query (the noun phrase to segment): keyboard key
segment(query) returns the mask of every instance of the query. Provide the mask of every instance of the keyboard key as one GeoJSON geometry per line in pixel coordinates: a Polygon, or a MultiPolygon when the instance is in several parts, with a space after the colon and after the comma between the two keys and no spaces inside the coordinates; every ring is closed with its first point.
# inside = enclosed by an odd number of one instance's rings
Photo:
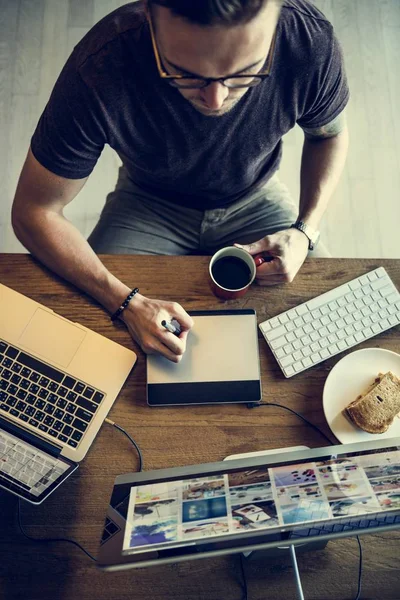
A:
{"type": "Polygon", "coordinates": [[[15,406],[17,402],[17,398],[16,398],[13,396],[8,396],[7,401],[6,399],[6,404],[11,407],[13,407],[15,406]]]}
{"type": "Polygon", "coordinates": [[[21,376],[16,374],[12,375],[10,382],[11,381],[13,383],[18,385],[21,380],[21,376]]]}
{"type": "Polygon", "coordinates": [[[74,417],[71,414],[67,413],[66,413],[63,418],[63,422],[68,424],[72,423],[74,417]]]}
{"type": "Polygon", "coordinates": [[[76,448],[78,444],[77,443],[77,442],[71,439],[69,439],[67,443],[71,446],[71,447],[76,448]]]}
{"type": "Polygon", "coordinates": [[[49,379],[45,377],[41,377],[39,381],[39,385],[45,388],[49,384],[50,380],[49,379]]]}
{"type": "Polygon", "coordinates": [[[62,408],[62,409],[66,407],[67,403],[68,402],[64,399],[60,398],[60,400],[59,398],[56,404],[58,407],[62,408]]]}
{"type": "Polygon", "coordinates": [[[35,407],[31,406],[28,406],[26,410],[25,409],[25,414],[31,417],[35,414],[36,410],[35,407]]]}
{"type": "Polygon", "coordinates": [[[47,399],[48,402],[54,405],[57,403],[58,399],[59,399],[57,395],[53,393],[50,393],[47,399]]]}
{"type": "Polygon", "coordinates": [[[62,419],[64,416],[64,411],[60,409],[56,409],[53,415],[56,419],[62,419]]]}
{"type": "Polygon", "coordinates": [[[20,400],[21,401],[18,401],[16,405],[16,409],[22,412],[24,411],[27,405],[26,403],[20,400]]]}
{"type": "Polygon", "coordinates": [[[16,409],[12,408],[9,412],[12,416],[17,417],[18,417],[20,413],[16,409]]]}
{"type": "Polygon", "coordinates": [[[35,427],[37,427],[39,424],[39,422],[32,418],[30,419],[29,420],[29,424],[35,427]]]}
{"type": "Polygon", "coordinates": [[[77,395],[75,392],[71,391],[67,394],[66,399],[72,402],[76,401],[77,395]]]}
{"type": "Polygon", "coordinates": [[[88,424],[85,422],[77,418],[76,417],[72,424],[72,426],[82,432],[86,431],[88,424]]]}
{"type": "Polygon", "coordinates": [[[61,442],[65,443],[69,440],[68,439],[65,435],[61,434],[60,435],[59,433],[58,438],[61,442]]]}
{"type": "Polygon", "coordinates": [[[7,368],[9,368],[11,367],[13,363],[11,362],[13,361],[8,358],[4,358],[2,362],[2,365],[7,368]]]}
{"type": "Polygon", "coordinates": [[[55,409],[54,405],[50,403],[47,403],[44,409],[44,412],[49,415],[52,415],[54,413],[55,409]]]}
{"type": "Polygon", "coordinates": [[[30,384],[29,380],[27,379],[22,379],[22,381],[20,383],[20,387],[26,390],[29,388],[30,384]]]}
{"type": "MultiPolygon", "coordinates": [[[[97,409],[97,405],[94,401],[92,402],[80,396],[77,400],[76,403],[80,407],[85,409],[92,413],[95,413],[97,409]]],[[[95,400],[97,394],[96,393],[93,400],[95,400]]]]}
{"type": "Polygon", "coordinates": [[[35,419],[40,422],[45,418],[45,413],[39,410],[37,410],[34,416],[35,419]]]}
{"type": "Polygon", "coordinates": [[[77,383],[75,379],[69,376],[66,376],[63,382],[63,386],[69,389],[73,389],[76,383],[77,383]]]}
{"type": "MultiPolygon", "coordinates": [[[[88,421],[92,418],[92,414],[82,410],[83,409],[78,409],[77,413],[75,414],[79,417],[84,418],[84,420],[88,421]],[[89,419],[82,416],[82,412],[83,413],[90,416],[90,418],[89,419]]],[[[286,356],[281,360],[281,364],[284,368],[290,365],[294,362],[294,359],[292,355],[288,355],[290,356],[286,356]]]]}
{"type": "Polygon", "coordinates": [[[25,399],[28,394],[28,392],[22,389],[19,389],[17,393],[17,397],[22,400],[26,400],[25,399]]]}
{"type": "Polygon", "coordinates": [[[62,386],[58,388],[58,395],[62,397],[65,397],[68,392],[68,389],[62,386]]]}
{"type": "Polygon", "coordinates": [[[58,432],[62,431],[64,424],[60,421],[56,421],[54,424],[53,428],[58,432]]]}
{"type": "Polygon", "coordinates": [[[85,388],[85,385],[80,382],[77,382],[74,388],[74,390],[77,394],[81,394],[85,388]]]}
{"type": "Polygon", "coordinates": [[[58,433],[56,430],[52,429],[51,428],[48,432],[50,436],[51,435],[53,437],[57,437],[58,433]]]}
{"type": "Polygon", "coordinates": [[[48,427],[41,423],[38,428],[40,428],[38,429],[44,432],[47,432],[48,431],[48,427]]]}
{"type": "Polygon", "coordinates": [[[46,416],[44,420],[44,424],[51,427],[54,422],[54,418],[50,416],[46,416]]]}
{"type": "Polygon", "coordinates": [[[83,434],[79,431],[74,431],[71,437],[72,437],[72,439],[78,442],[81,440],[83,434]]]}
{"type": "Polygon", "coordinates": [[[271,341],[278,338],[282,336],[286,333],[286,329],[284,325],[281,325],[271,330],[269,334],[269,338],[271,341]]]}
{"type": "Polygon", "coordinates": [[[32,382],[37,383],[40,379],[40,375],[38,373],[32,372],[31,376],[29,378],[32,382]]]}
{"type": "Polygon", "coordinates": [[[68,426],[70,425],[65,425],[62,431],[62,432],[65,436],[69,437],[73,431],[72,427],[68,426]]]}
{"type": "Polygon", "coordinates": [[[12,359],[15,359],[17,356],[19,351],[15,348],[11,346],[9,346],[5,353],[5,355],[12,359]]]}
{"type": "Polygon", "coordinates": [[[59,387],[60,386],[56,383],[52,381],[51,380],[48,386],[48,389],[52,392],[56,392],[59,387]]]}
{"type": "Polygon", "coordinates": [[[0,342],[0,354],[4,354],[7,348],[7,344],[5,342],[1,341],[0,342]]]}
{"type": "Polygon", "coordinates": [[[85,390],[83,394],[84,397],[90,400],[95,392],[95,390],[94,389],[88,386],[85,390]]]}

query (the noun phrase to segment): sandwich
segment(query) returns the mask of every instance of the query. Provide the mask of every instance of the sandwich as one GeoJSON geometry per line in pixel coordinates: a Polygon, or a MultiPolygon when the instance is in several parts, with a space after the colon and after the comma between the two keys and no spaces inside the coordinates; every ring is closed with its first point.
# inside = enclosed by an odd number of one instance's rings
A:
{"type": "Polygon", "coordinates": [[[395,417],[400,413],[400,379],[396,377],[391,371],[384,374],[380,373],[364,393],[359,395],[344,411],[353,423],[365,431],[375,434],[386,432],[393,422],[395,417]]]}

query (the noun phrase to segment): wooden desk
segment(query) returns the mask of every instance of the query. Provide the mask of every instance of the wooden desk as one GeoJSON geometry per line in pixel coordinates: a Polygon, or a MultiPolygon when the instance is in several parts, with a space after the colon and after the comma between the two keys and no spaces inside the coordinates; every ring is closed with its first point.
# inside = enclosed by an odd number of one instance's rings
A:
{"type": "MultiPolygon", "coordinates": [[[[123,324],[112,324],[104,311],[89,298],[53,275],[27,255],[4,255],[0,256],[0,281],[72,320],[80,323],[136,351],[138,361],[110,414],[111,418],[130,432],[143,450],[145,470],[220,460],[229,454],[304,444],[314,447],[327,445],[323,438],[299,419],[278,408],[267,407],[250,410],[243,406],[231,405],[149,409],[145,397],[145,357],[130,338],[123,324]]],[[[110,574],[99,572],[86,556],[70,544],[60,543],[50,545],[31,543],[22,537],[15,522],[16,501],[11,495],[3,493],[0,497],[2,534],[0,540],[0,597],[6,600],[165,600],[238,600],[242,597],[238,557],[234,556],[110,574]]],[[[225,304],[212,296],[207,279],[208,257],[152,257],[104,256],[104,263],[118,277],[147,296],[178,301],[187,309],[255,307],[260,322],[383,264],[400,289],[400,260],[316,259],[308,260],[292,284],[274,288],[253,287],[245,297],[225,304]]],[[[79,470],[40,507],[23,504],[23,523],[31,536],[72,537],[96,555],[114,476],[137,468],[137,458],[131,444],[117,431],[105,423],[79,470]]],[[[358,547],[354,538],[329,543],[324,552],[311,552],[298,557],[306,599],[324,600],[349,598],[355,596],[358,570],[358,547]]],[[[340,360],[337,356],[287,381],[260,335],[260,347],[264,401],[278,401],[300,412],[329,434],[322,410],[322,389],[329,370],[340,360]]],[[[399,599],[399,532],[361,537],[364,549],[363,598],[399,599]]],[[[250,600],[295,598],[295,586],[289,561],[271,560],[248,564],[247,574],[250,600]]],[[[399,327],[363,343],[359,347],[381,347],[400,352],[399,327]]]]}

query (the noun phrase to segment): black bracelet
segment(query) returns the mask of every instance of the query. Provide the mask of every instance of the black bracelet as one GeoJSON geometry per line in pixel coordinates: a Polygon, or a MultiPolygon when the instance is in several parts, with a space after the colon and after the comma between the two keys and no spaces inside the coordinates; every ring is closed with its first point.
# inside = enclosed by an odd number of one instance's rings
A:
{"type": "Polygon", "coordinates": [[[139,292],[139,288],[134,288],[114,314],[111,315],[111,321],[115,321],[120,315],[128,305],[132,298],[139,292]]]}

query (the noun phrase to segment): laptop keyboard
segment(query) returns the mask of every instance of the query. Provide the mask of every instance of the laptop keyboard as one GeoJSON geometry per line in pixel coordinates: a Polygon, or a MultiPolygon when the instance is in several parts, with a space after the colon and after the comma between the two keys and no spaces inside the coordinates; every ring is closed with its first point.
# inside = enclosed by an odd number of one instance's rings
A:
{"type": "Polygon", "coordinates": [[[400,515],[396,513],[394,514],[378,515],[373,518],[368,518],[367,515],[358,520],[350,520],[342,523],[316,524],[308,528],[294,530],[291,534],[290,538],[315,536],[338,533],[345,531],[356,531],[362,529],[384,527],[391,525],[400,524],[400,515]]]}
{"type": "Polygon", "coordinates": [[[66,469],[66,465],[57,459],[51,457],[30,445],[21,441],[4,431],[0,431],[0,472],[3,487],[8,483],[10,487],[16,486],[28,491],[36,496],[46,489],[63,474],[66,469]]]}
{"type": "Polygon", "coordinates": [[[0,339],[0,414],[7,413],[24,424],[28,424],[42,433],[47,434],[59,442],[73,448],[77,448],[85,432],[104,398],[105,394],[82,381],[72,377],[37,359],[0,339]]]}

